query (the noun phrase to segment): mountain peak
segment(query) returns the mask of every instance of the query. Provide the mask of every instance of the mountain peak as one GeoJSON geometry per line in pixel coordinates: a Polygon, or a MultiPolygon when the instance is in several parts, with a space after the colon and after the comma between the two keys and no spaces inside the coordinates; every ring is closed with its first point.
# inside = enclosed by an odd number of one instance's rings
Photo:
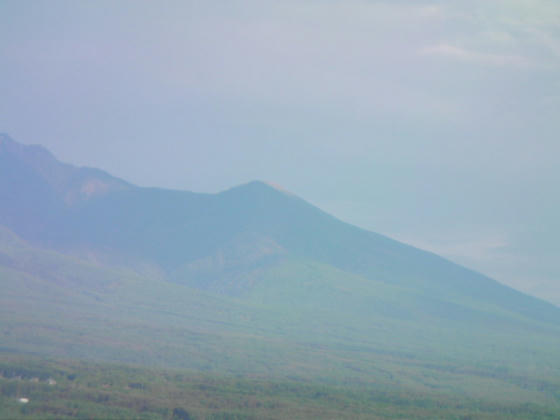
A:
{"type": "Polygon", "coordinates": [[[25,146],[21,144],[12,139],[7,133],[0,133],[0,151],[4,151],[6,150],[10,151],[17,147],[21,148],[25,146]]]}
{"type": "MultiPolygon", "coordinates": [[[[40,145],[26,145],[13,140],[8,134],[0,133],[0,155],[8,162],[18,165],[20,169],[28,174],[32,173],[37,176],[68,204],[72,204],[95,196],[103,195],[107,192],[129,188],[129,184],[98,169],[79,167],[61,162],[47,149],[40,145]]],[[[7,171],[7,167],[0,167],[0,177],[3,169],[7,171]]],[[[25,177],[22,172],[19,176],[21,181],[25,177]]],[[[13,169],[11,169],[12,176],[16,175],[13,169]]]]}
{"type": "Polygon", "coordinates": [[[6,133],[1,133],[0,131],[0,145],[4,143],[14,142],[14,140],[6,133]]]}
{"type": "Polygon", "coordinates": [[[256,182],[261,182],[265,184],[265,185],[285,194],[295,196],[295,194],[278,184],[272,182],[262,181],[258,181],[256,182]]]}
{"type": "Polygon", "coordinates": [[[271,182],[260,180],[254,180],[244,184],[242,184],[224,191],[224,193],[232,192],[236,191],[255,192],[274,192],[295,197],[297,196],[293,193],[277,184],[271,182]]]}
{"type": "MultiPolygon", "coordinates": [[[[6,133],[0,133],[0,151],[5,151],[17,157],[17,158],[25,160],[29,164],[45,161],[49,161],[53,162],[57,161],[50,151],[44,147],[38,144],[34,144],[28,145],[20,143],[14,140],[6,133]]],[[[70,164],[65,166],[71,166],[70,164]]]]}

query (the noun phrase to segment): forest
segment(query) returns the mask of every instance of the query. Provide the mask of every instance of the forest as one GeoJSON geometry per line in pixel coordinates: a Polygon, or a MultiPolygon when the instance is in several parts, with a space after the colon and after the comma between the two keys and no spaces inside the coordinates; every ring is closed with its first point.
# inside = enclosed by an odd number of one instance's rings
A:
{"type": "MultiPolygon", "coordinates": [[[[0,353],[0,418],[19,419],[109,418],[116,419],[176,419],[180,420],[203,419],[300,419],[311,418],[334,419],[455,419],[459,420],[478,419],[557,419],[560,415],[560,408],[544,407],[533,404],[502,404],[483,399],[463,398],[443,394],[418,392],[406,387],[351,387],[307,382],[303,380],[269,380],[228,375],[208,374],[187,370],[155,369],[127,365],[51,359],[0,353]],[[20,402],[21,398],[29,399],[27,403],[20,402]]],[[[560,386],[554,391],[560,393],[560,386]]]]}

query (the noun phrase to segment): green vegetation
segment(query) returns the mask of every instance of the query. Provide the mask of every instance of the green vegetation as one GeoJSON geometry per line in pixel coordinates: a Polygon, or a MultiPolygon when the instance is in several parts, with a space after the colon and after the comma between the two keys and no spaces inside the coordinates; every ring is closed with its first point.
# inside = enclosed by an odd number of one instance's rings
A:
{"type": "Polygon", "coordinates": [[[560,408],[543,407],[533,404],[516,403],[506,404],[486,401],[482,399],[461,398],[435,393],[422,393],[403,387],[368,387],[359,389],[298,381],[251,379],[231,376],[203,374],[191,371],[151,369],[112,364],[99,364],[71,361],[61,361],[2,354],[0,358],[0,418],[12,419],[39,418],[126,418],[159,419],[299,419],[307,418],[356,419],[402,419],[556,419],[560,414],[560,408]],[[22,397],[28,398],[30,403],[22,404],[17,400],[22,397]]]}

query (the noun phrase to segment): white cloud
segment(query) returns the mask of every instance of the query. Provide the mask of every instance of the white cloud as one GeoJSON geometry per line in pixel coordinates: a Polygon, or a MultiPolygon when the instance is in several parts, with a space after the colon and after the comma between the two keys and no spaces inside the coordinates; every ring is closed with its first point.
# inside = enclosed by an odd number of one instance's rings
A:
{"type": "Polygon", "coordinates": [[[425,56],[437,56],[446,57],[457,60],[480,63],[481,64],[496,66],[503,66],[526,67],[534,65],[532,61],[525,57],[518,55],[500,54],[484,53],[466,49],[446,43],[440,43],[440,44],[424,47],[419,50],[418,53],[425,56]]]}
{"type": "Polygon", "coordinates": [[[445,16],[443,9],[440,6],[436,5],[425,5],[427,6],[422,6],[418,8],[418,14],[420,17],[429,18],[444,18],[445,16]]]}
{"type": "Polygon", "coordinates": [[[499,257],[503,258],[508,256],[505,252],[510,244],[505,234],[492,234],[479,232],[475,235],[463,233],[451,238],[431,238],[431,241],[424,238],[400,236],[399,234],[392,234],[391,236],[411,245],[418,247],[455,260],[467,260],[475,263],[474,266],[494,260],[499,257]]]}

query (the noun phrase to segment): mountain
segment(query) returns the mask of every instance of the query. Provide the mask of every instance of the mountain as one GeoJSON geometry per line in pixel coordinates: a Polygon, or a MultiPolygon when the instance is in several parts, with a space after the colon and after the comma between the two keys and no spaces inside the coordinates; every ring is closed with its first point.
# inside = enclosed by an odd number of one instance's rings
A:
{"type": "Polygon", "coordinates": [[[96,169],[77,167],[59,162],[41,146],[22,146],[4,134],[0,138],[0,302],[0,352],[5,351],[197,369],[240,374],[283,376],[357,384],[374,383],[478,397],[483,388],[497,398],[512,394],[523,401],[560,400],[560,367],[557,363],[557,349],[560,344],[560,308],[523,294],[482,275],[438,256],[342,222],[292,194],[262,182],[252,182],[214,195],[135,186],[96,169]]]}
{"type": "Polygon", "coordinates": [[[164,270],[170,280],[224,293],[240,293],[260,277],[254,272],[295,259],[314,261],[379,282],[411,288],[436,298],[473,299],[538,320],[557,322],[560,309],[515,291],[488,278],[429,253],[340,221],[294,195],[262,182],[254,182],[216,194],[197,194],[189,192],[137,187],[95,169],[79,168],[58,162],[49,152],[40,146],[22,146],[4,135],[0,139],[0,197],[5,204],[0,210],[0,223],[24,238],[39,244],[46,244],[60,250],[82,249],[146,261],[164,270]]]}

